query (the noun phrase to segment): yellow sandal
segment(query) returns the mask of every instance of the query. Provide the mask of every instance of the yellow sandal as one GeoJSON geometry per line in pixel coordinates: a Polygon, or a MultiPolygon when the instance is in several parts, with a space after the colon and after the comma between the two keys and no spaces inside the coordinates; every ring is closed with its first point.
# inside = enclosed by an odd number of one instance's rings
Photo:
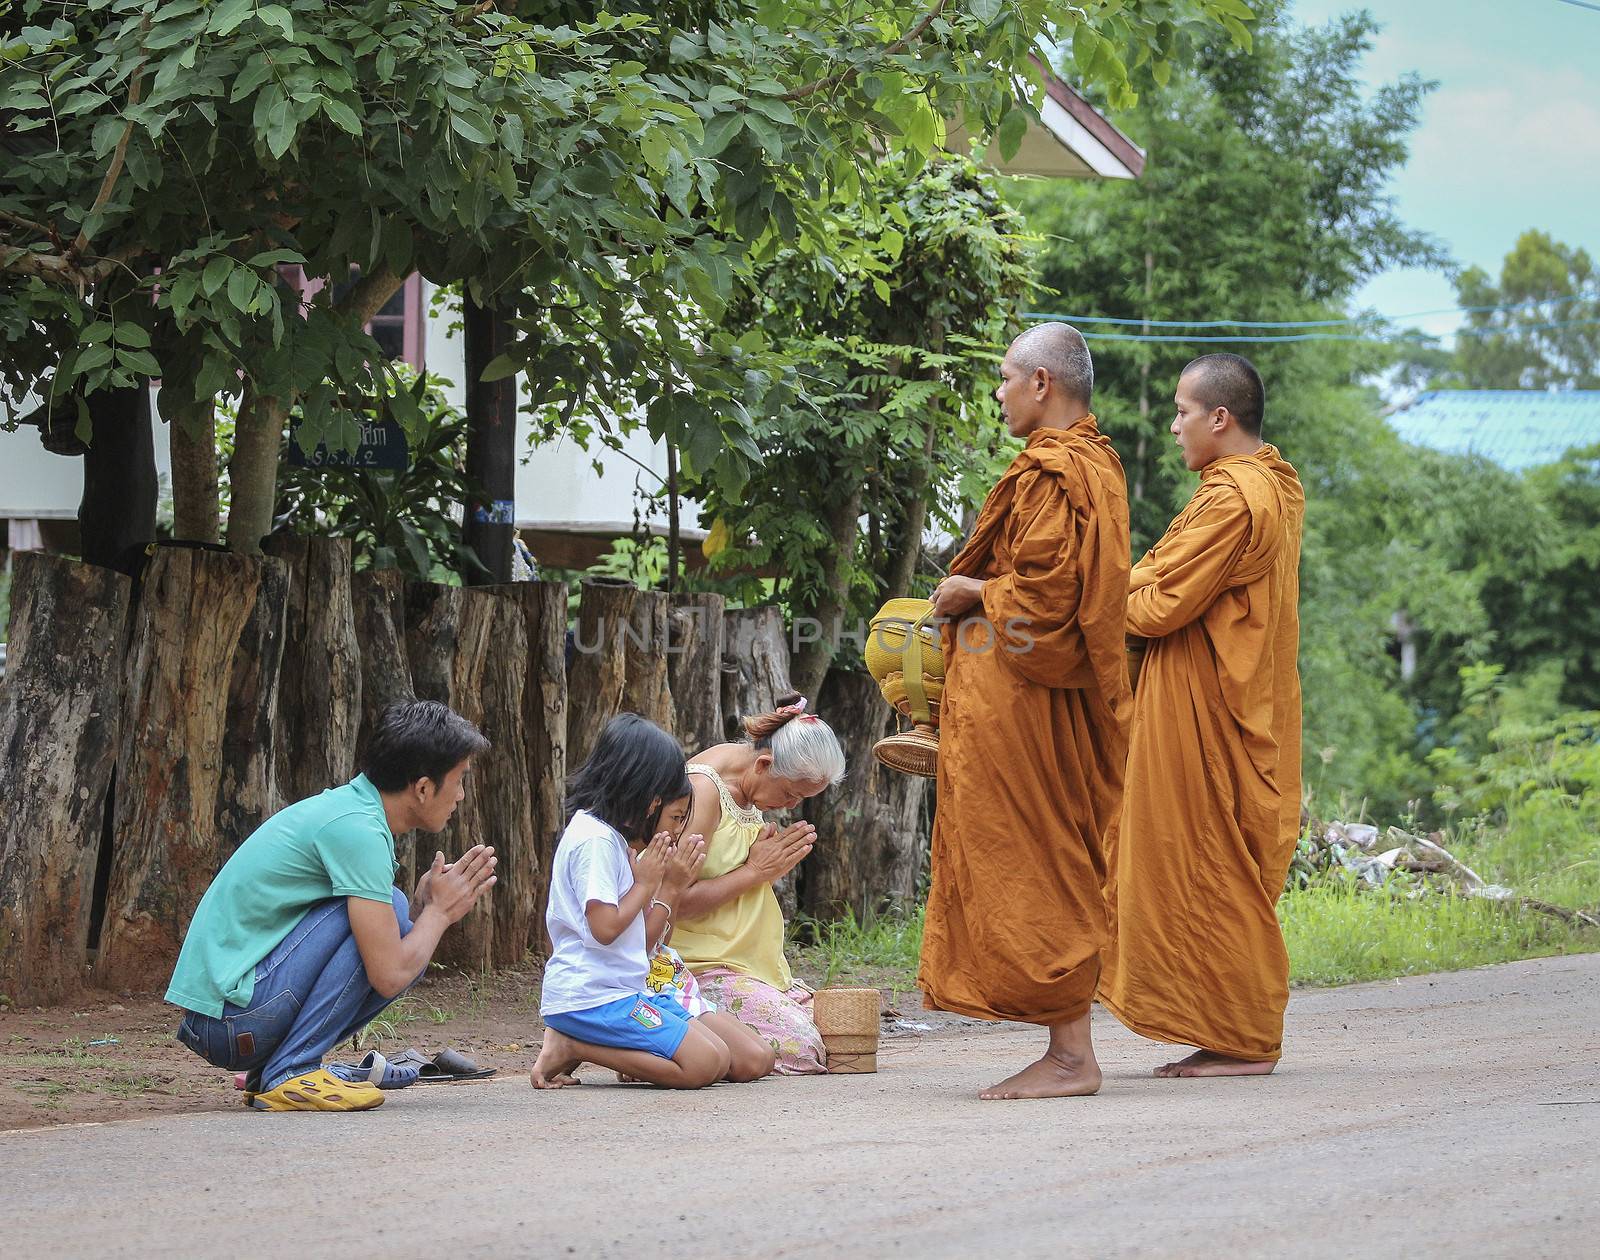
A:
{"type": "Polygon", "coordinates": [[[247,1096],[248,1104],[253,1108],[266,1111],[363,1111],[378,1107],[385,1101],[383,1093],[371,1084],[343,1082],[324,1069],[292,1077],[272,1090],[247,1096]]]}

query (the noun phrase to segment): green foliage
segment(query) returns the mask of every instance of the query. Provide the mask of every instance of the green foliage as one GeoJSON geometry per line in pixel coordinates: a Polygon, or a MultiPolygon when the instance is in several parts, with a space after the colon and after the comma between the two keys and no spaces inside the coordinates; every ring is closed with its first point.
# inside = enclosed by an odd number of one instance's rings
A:
{"type": "Polygon", "coordinates": [[[61,404],[96,390],[158,376],[199,401],[246,386],[260,399],[298,400],[309,441],[351,429],[350,396],[375,397],[402,423],[416,422],[412,401],[361,330],[373,300],[412,269],[510,308],[524,334],[493,372],[526,371],[537,403],[569,412],[591,390],[605,405],[643,399],[654,430],[699,450],[701,471],[737,487],[753,457],[753,424],[781,372],[747,360],[721,322],[741,272],[796,241],[827,249],[834,197],[852,197],[884,150],[926,157],[957,113],[985,132],[1042,95],[1031,49],[1049,20],[1077,33],[1085,79],[1127,99],[1127,65],[1170,55],[1196,23],[1221,23],[1245,39],[1239,0],[1086,0],[1078,5],[970,3],[794,4],[724,0],[660,5],[533,0],[497,5],[401,0],[330,6],[319,0],[95,0],[76,6],[20,0],[21,25],[0,44],[0,114],[8,137],[0,191],[0,379],[17,398],[36,391],[61,404]],[[285,263],[335,281],[309,304],[291,299],[275,275],[285,263]],[[356,267],[364,283],[335,298],[356,267]]]}
{"type": "MultiPolygon", "coordinates": [[[[462,541],[457,515],[472,489],[465,473],[466,418],[448,403],[442,391],[449,383],[432,376],[417,379],[408,391],[417,404],[417,419],[407,431],[409,462],[403,471],[338,466],[296,467],[285,463],[276,526],[298,533],[351,539],[354,566],[357,570],[399,568],[413,579],[454,583],[483,569],[480,560],[462,541]]],[[[377,421],[378,408],[357,402],[355,415],[377,421]]]]}
{"type": "Polygon", "coordinates": [[[736,497],[702,480],[695,491],[728,543],[714,565],[777,571],[792,615],[853,619],[869,615],[888,587],[926,586],[917,566],[926,523],[959,535],[964,507],[980,498],[1001,456],[1003,434],[991,396],[996,364],[1031,287],[1028,239],[990,180],[964,159],[931,164],[889,158],[858,200],[839,200],[828,208],[838,248],[828,253],[788,247],[759,267],[739,315],[796,364],[807,397],[782,411],[760,441],[763,463],[753,481],[736,497]]]}
{"type": "Polygon", "coordinates": [[[1498,284],[1482,268],[1468,267],[1456,280],[1458,300],[1467,313],[1464,327],[1473,335],[1458,338],[1453,360],[1436,384],[1474,389],[1600,388],[1600,275],[1587,251],[1560,243],[1543,231],[1525,231],[1504,259],[1498,284]],[[1515,309],[1473,311],[1471,307],[1511,306],[1515,309]]]}
{"type": "MultiPolygon", "coordinates": [[[[1384,188],[1403,163],[1428,85],[1410,75],[1367,94],[1360,66],[1376,26],[1369,14],[1346,15],[1317,30],[1294,25],[1282,4],[1256,6],[1262,15],[1249,57],[1222,43],[1205,43],[1122,123],[1149,152],[1139,181],[1018,186],[1019,202],[1031,227],[1052,240],[1040,266],[1051,309],[1136,320],[1307,320],[1337,316],[1361,282],[1386,268],[1440,261],[1436,248],[1399,222],[1384,188]]],[[[1213,349],[1248,353],[1269,383],[1267,434],[1301,470],[1349,467],[1322,411],[1352,379],[1383,364],[1377,352],[1339,343],[1216,345],[1197,341],[1131,342],[1103,337],[1092,342],[1096,363],[1096,414],[1115,441],[1128,474],[1136,556],[1157,538],[1194,486],[1166,432],[1172,391],[1184,363],[1213,349]]]]}

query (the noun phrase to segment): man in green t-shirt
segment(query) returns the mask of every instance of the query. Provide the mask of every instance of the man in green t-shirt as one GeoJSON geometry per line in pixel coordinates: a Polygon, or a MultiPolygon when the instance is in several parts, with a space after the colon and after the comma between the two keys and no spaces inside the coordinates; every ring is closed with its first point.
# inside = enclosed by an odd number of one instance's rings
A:
{"type": "Polygon", "coordinates": [[[447,927],[461,919],[496,881],[494,849],[479,844],[448,866],[439,852],[409,901],[392,882],[397,869],[393,837],[411,830],[441,831],[462,799],[471,760],[490,746],[475,726],[439,702],[403,700],[381,714],[355,780],[287,807],[262,824],[227,861],[202,898],[188,929],[166,998],[187,1011],[176,1037],[210,1064],[246,1074],[246,1102],[261,1110],[363,1110],[378,1106],[384,1097],[374,1085],[341,1081],[320,1067],[324,1054],[372,1020],[421,976],[447,927]]]}

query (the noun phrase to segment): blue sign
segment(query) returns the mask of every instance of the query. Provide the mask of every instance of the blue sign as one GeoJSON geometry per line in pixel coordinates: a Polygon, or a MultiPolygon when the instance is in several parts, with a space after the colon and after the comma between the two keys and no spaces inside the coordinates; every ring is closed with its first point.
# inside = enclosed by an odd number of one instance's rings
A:
{"type": "Polygon", "coordinates": [[[404,431],[397,421],[387,418],[374,422],[361,422],[361,436],[355,450],[328,450],[325,444],[320,444],[309,454],[304,451],[291,431],[288,455],[289,463],[294,466],[315,468],[332,467],[404,471],[409,465],[409,456],[404,431]]]}

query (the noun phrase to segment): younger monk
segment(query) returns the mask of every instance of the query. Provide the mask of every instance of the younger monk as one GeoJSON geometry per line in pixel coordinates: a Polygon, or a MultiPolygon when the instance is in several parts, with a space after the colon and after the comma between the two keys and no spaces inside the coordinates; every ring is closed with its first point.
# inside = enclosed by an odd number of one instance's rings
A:
{"type": "Polygon", "coordinates": [[[1129,567],[1128,513],[1123,469],[1089,409],[1093,368],[1083,337],[1067,324],[1049,323],[1025,330],[1005,355],[997,395],[1008,431],[1028,442],[984,503],[971,538],[934,594],[939,617],[965,619],[944,629],[945,678],[941,714],[937,817],[932,842],[932,876],[919,978],[927,1006],[983,1018],[1031,1022],[1049,1029],[1042,1058],[980,1095],[984,1100],[1093,1095],[1102,1082],[1090,1039],[1090,1010],[1108,930],[1102,899],[1102,840],[1120,805],[1129,700],[1124,657],[1124,613],[1129,567]]]}
{"type": "Polygon", "coordinates": [[[1157,545],[1134,567],[1128,601],[1127,634],[1148,640],[1138,680],[1120,830],[1113,835],[1106,893],[1114,930],[1098,997],[1129,1028],[1153,1039],[1201,1047],[1195,1054],[1156,1069],[1157,1077],[1269,1074],[1280,1056],[1289,964],[1275,910],[1299,833],[1301,728],[1297,600],[1304,497],[1296,471],[1260,438],[1265,398],[1259,375],[1247,359],[1218,353],[1192,361],[1179,379],[1172,430],[1188,467],[1202,474],[1197,492],[1157,545]]]}

